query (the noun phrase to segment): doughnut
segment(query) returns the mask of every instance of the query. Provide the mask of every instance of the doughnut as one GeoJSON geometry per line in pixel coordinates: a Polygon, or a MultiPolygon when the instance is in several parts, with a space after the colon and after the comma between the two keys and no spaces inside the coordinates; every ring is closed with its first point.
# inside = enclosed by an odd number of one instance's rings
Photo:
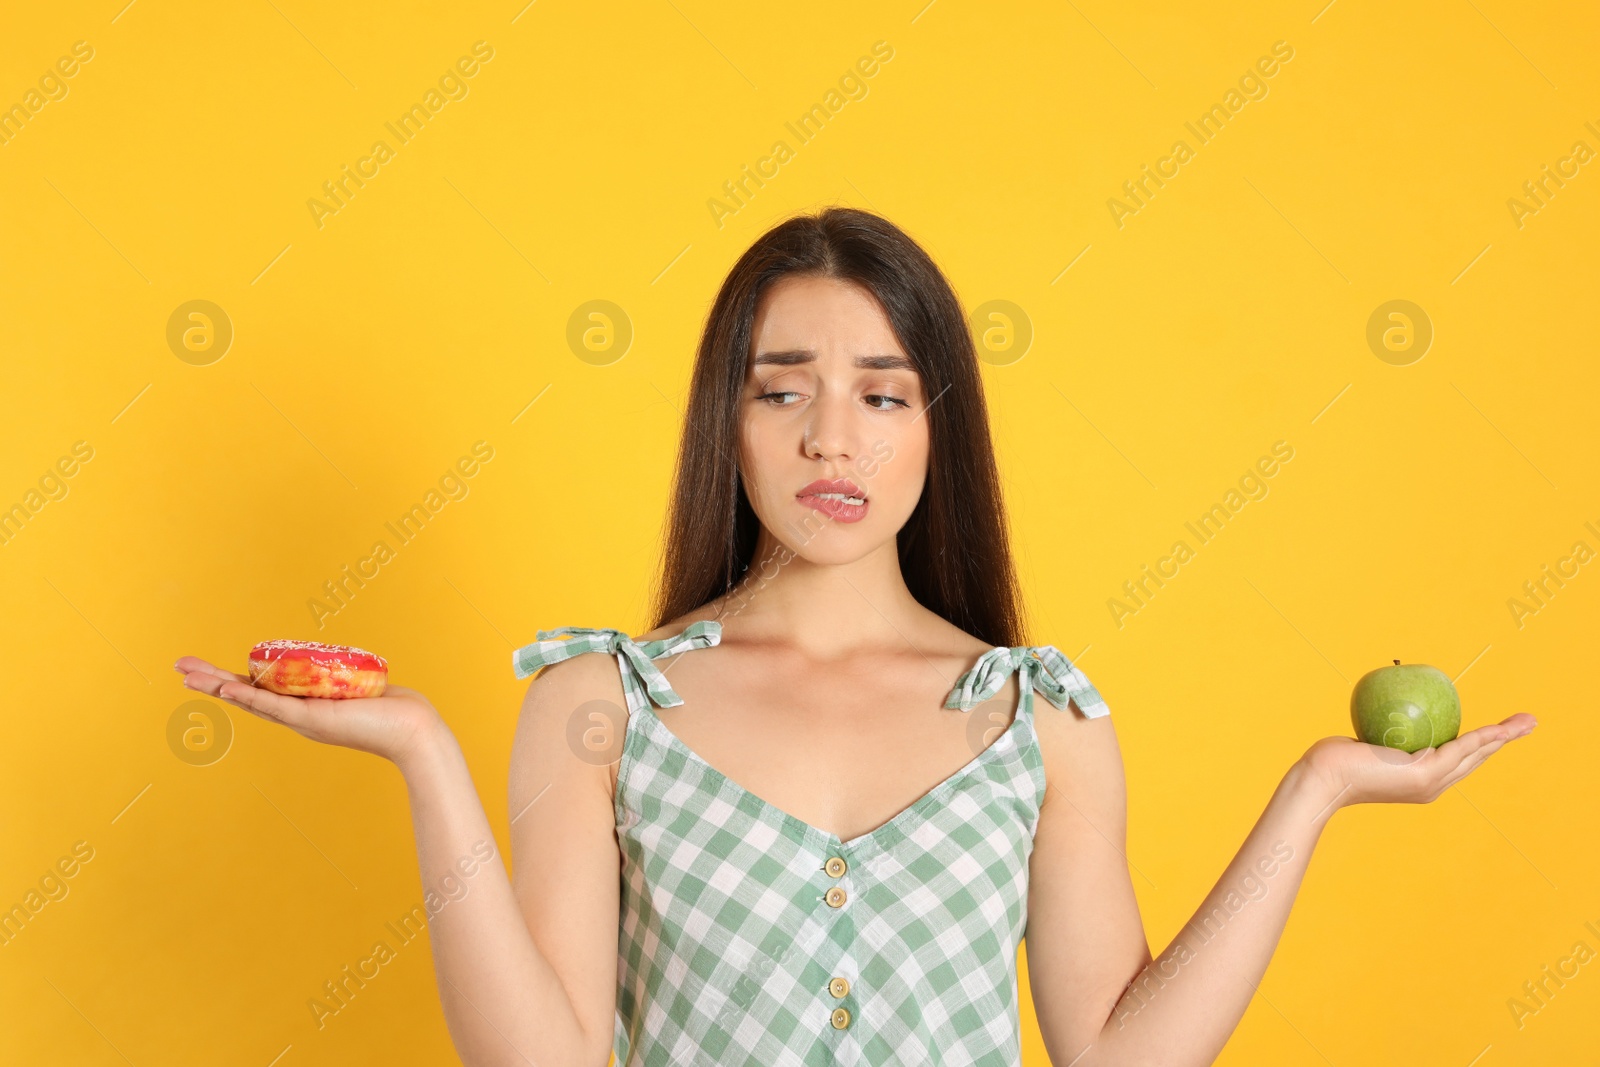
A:
{"type": "Polygon", "coordinates": [[[384,692],[387,682],[387,663],[382,657],[359,648],[308,641],[281,639],[259,643],[251,650],[248,661],[250,682],[257,687],[285,695],[329,699],[377,697],[384,692]]]}

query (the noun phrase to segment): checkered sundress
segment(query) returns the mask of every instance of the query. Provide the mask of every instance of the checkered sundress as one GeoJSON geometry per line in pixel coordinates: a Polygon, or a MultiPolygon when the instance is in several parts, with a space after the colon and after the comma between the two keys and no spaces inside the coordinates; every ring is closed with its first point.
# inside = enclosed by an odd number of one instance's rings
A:
{"type": "Polygon", "coordinates": [[[620,667],[628,715],[613,807],[622,855],[617,1008],[613,1045],[617,1067],[759,1067],[1018,1066],[1020,1059],[1016,949],[1026,927],[1028,864],[1046,781],[1031,717],[1035,687],[1055,706],[1098,718],[1109,710],[1087,678],[1054,646],[994,647],[960,677],[943,706],[966,711],[997,694],[1011,672],[1019,672],[1020,696],[1012,723],[974,758],[879,828],[846,841],[793,817],[723,776],[671,733],[651,708],[683,704],[653,659],[719,643],[721,624],[703,620],[668,638],[637,643],[617,630],[577,628],[546,631],[512,655],[517,678],[586,651],[610,652],[620,667]]]}

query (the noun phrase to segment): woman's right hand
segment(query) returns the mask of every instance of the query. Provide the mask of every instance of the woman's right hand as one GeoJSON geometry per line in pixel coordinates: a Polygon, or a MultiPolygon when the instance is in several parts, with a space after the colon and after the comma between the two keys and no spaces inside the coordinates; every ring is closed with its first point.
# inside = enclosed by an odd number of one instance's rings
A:
{"type": "Polygon", "coordinates": [[[173,666],[184,678],[184,686],[215,697],[267,720],[280,723],[313,740],[374,753],[404,767],[409,759],[426,745],[449,732],[430,700],[417,691],[390,683],[380,697],[333,700],[290,696],[255,687],[245,675],[231,673],[195,656],[183,656],[173,666]]]}

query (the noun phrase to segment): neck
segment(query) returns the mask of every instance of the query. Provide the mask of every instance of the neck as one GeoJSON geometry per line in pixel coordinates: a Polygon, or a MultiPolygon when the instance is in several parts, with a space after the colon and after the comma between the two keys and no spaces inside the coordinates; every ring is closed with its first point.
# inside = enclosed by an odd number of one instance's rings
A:
{"type": "Polygon", "coordinates": [[[785,644],[818,659],[827,659],[871,645],[905,646],[906,634],[913,632],[925,610],[912,596],[900,571],[896,543],[892,539],[861,558],[845,563],[818,563],[795,554],[762,527],[750,566],[738,587],[726,597],[721,621],[730,628],[736,627],[742,639],[785,644]]]}

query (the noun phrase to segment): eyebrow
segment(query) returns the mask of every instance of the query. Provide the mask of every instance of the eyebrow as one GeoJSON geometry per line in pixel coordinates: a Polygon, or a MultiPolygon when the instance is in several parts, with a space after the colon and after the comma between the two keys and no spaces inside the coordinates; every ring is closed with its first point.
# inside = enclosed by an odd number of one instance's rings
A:
{"type": "MultiPolygon", "coordinates": [[[[806,349],[762,352],[754,357],[751,366],[772,365],[789,366],[814,362],[817,358],[814,351],[806,349]]],[[[864,369],[887,370],[916,370],[915,365],[908,357],[896,354],[855,356],[853,362],[855,367],[864,369]]]]}

